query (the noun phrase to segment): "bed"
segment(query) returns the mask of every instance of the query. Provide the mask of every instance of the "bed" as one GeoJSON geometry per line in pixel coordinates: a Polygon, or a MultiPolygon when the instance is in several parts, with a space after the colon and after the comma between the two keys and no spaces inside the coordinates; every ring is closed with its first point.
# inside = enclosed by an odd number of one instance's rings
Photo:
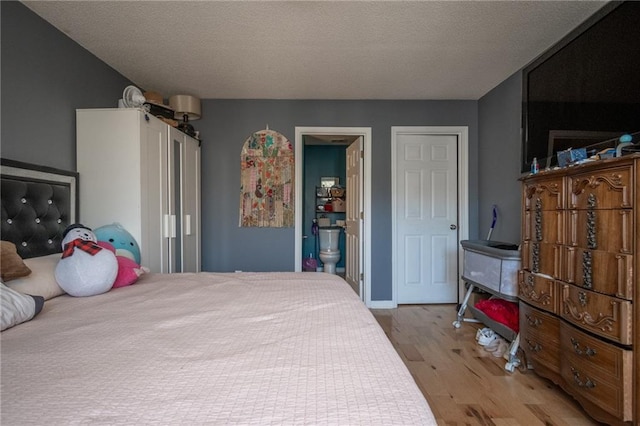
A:
{"type": "MultiPolygon", "coordinates": [[[[371,313],[341,278],[323,273],[206,273],[144,274],[135,285],[119,288],[97,296],[76,298],[49,289],[41,311],[34,317],[1,332],[1,424],[240,424],[245,425],[330,424],[421,425],[436,424],[434,416],[416,383],[371,313]]],[[[26,231],[33,240],[24,245],[25,234],[2,227],[2,239],[9,238],[32,273],[22,278],[22,288],[8,280],[6,286],[30,290],[52,284],[53,270],[60,248],[51,253],[52,241],[61,241],[61,231],[76,220],[75,195],[78,175],[48,170],[46,178],[30,173],[17,179],[43,185],[59,185],[69,189],[31,191],[50,196],[42,205],[51,206],[51,193],[70,193],[59,198],[64,205],[54,207],[60,214],[45,231],[26,231]]],[[[30,165],[3,161],[2,221],[10,220],[12,202],[6,188],[23,185],[4,185],[15,170],[30,170],[30,165]]],[[[29,199],[27,204],[42,202],[29,199]]]]}

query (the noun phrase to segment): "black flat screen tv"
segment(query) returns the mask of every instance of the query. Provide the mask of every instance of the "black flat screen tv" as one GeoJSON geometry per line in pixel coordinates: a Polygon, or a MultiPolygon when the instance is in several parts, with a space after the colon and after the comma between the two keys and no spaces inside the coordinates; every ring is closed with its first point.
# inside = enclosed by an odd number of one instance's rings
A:
{"type": "Polygon", "coordinates": [[[585,147],[591,152],[615,146],[619,137],[625,133],[634,134],[640,131],[640,1],[610,2],[550,49],[523,69],[522,144],[522,172],[528,172],[535,157],[542,168],[557,165],[556,152],[564,149],[585,147]]]}

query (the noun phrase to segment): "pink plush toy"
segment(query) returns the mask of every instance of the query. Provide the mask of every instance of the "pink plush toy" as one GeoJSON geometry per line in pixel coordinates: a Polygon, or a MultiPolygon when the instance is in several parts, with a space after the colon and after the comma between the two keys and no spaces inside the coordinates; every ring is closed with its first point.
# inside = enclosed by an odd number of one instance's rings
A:
{"type": "MultiPolygon", "coordinates": [[[[141,275],[149,271],[148,269],[139,265],[133,260],[125,256],[115,255],[118,264],[118,269],[116,278],[112,288],[124,287],[135,283],[141,275]]],[[[107,242],[102,241],[98,241],[97,244],[102,247],[116,254],[116,251],[113,245],[107,242]]]]}

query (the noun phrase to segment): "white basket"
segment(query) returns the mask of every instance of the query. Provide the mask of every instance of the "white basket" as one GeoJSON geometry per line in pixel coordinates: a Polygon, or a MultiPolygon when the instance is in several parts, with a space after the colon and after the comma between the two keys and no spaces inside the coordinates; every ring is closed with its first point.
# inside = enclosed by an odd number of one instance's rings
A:
{"type": "Polygon", "coordinates": [[[462,241],[461,244],[464,250],[463,279],[486,288],[493,293],[506,296],[517,297],[518,293],[517,274],[521,264],[520,250],[514,249],[508,249],[503,247],[513,247],[513,244],[482,240],[475,241],[462,241]]]}
{"type": "Polygon", "coordinates": [[[318,218],[318,226],[321,227],[329,227],[330,225],[330,219],[328,218],[318,218]]]}

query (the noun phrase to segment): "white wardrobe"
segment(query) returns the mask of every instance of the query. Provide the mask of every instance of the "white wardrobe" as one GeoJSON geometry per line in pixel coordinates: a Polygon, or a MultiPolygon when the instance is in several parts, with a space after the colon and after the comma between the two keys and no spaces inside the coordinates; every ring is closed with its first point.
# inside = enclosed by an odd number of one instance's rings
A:
{"type": "Polygon", "coordinates": [[[179,272],[197,272],[201,270],[201,248],[200,142],[154,117],[141,109],[80,109],[76,111],[77,145],[77,170],[79,174],[80,222],[94,229],[101,226],[117,222],[132,234],[140,246],[142,265],[150,268],[152,272],[170,273],[179,272]]]}

